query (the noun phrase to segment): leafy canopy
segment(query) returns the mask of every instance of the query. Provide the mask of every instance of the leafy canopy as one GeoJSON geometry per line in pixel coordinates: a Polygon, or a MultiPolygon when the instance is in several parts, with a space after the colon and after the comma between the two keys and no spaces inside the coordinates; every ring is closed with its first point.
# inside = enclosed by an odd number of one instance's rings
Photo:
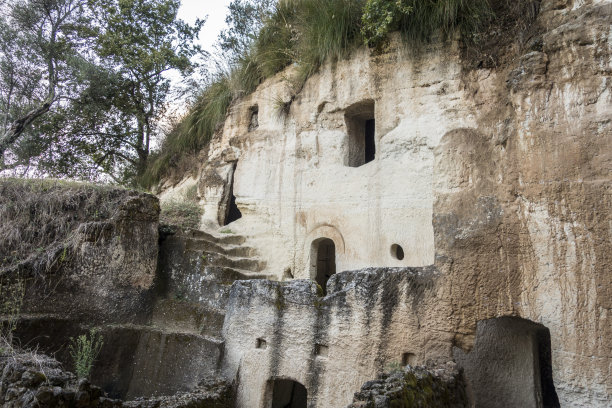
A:
{"type": "Polygon", "coordinates": [[[176,18],[180,0],[19,0],[2,5],[4,13],[0,17],[0,35],[4,40],[0,49],[0,90],[4,90],[1,95],[0,112],[5,124],[0,140],[1,169],[13,168],[27,171],[32,164],[41,174],[95,179],[104,174],[118,182],[131,183],[147,164],[153,138],[161,132],[159,124],[171,93],[171,83],[164,74],[170,70],[176,70],[187,77],[196,65],[192,59],[202,52],[194,43],[203,24],[201,19],[191,26],[176,18]],[[10,132],[25,118],[20,132],[10,132]],[[18,58],[17,49],[32,59],[18,58]],[[15,98],[14,89],[19,89],[19,98],[15,98]],[[36,112],[30,121],[28,112],[36,112]],[[14,32],[25,33],[15,37],[14,32]]]}

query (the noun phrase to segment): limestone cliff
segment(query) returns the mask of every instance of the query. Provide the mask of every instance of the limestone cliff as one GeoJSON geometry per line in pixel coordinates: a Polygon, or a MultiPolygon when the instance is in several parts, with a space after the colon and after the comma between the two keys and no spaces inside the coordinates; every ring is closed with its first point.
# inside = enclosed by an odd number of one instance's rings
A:
{"type": "MultiPolygon", "coordinates": [[[[527,30],[506,32],[514,37],[474,53],[457,42],[433,42],[417,52],[394,43],[379,54],[362,48],[345,60],[327,64],[294,96],[285,80],[292,76],[292,68],[261,85],[257,91],[234,104],[222,129],[212,141],[198,178],[163,187],[162,200],[196,183],[205,212],[201,226],[214,229],[231,222],[227,229],[247,236],[277,279],[310,278],[325,286],[328,277],[317,276],[366,267],[415,267],[434,265],[439,274],[417,306],[423,311],[412,316],[398,308],[385,318],[392,322],[417,316],[419,321],[371,344],[394,344],[395,338],[419,338],[406,346],[417,361],[456,359],[463,361],[466,372],[486,342],[504,332],[522,333],[525,347],[540,349],[539,356],[551,354],[551,363],[542,363],[530,404],[607,407],[611,393],[612,324],[609,317],[612,295],[611,261],[612,79],[612,3],[608,0],[545,0],[534,3],[534,19],[527,30]],[[510,323],[489,321],[501,317],[524,319],[510,323]],[[242,218],[229,217],[234,203],[242,218]],[[554,381],[554,395],[544,390],[554,381]]],[[[261,371],[278,378],[307,369],[315,357],[312,344],[264,351],[277,359],[269,368],[246,374],[244,368],[256,363],[247,347],[255,347],[258,334],[250,333],[250,344],[227,350],[226,361],[234,361],[230,375],[239,375],[244,402],[263,394],[261,371]]],[[[313,390],[336,389],[313,406],[343,406],[350,402],[357,384],[340,392],[333,379],[313,390]]],[[[356,356],[358,376],[374,376],[384,363],[369,367],[374,356],[364,352],[356,356]]],[[[466,379],[479,406],[491,406],[490,396],[478,392],[479,375],[466,379]]],[[[284,324],[283,331],[299,336],[306,322],[295,317],[284,324]]],[[[330,367],[346,358],[331,351],[323,367],[330,367]]],[[[330,377],[346,379],[346,374],[336,370],[330,377]]],[[[256,309],[244,318],[257,320],[256,309]]],[[[232,327],[231,313],[226,319],[226,328],[232,327]]],[[[518,396],[513,406],[523,404],[518,396]]]]}

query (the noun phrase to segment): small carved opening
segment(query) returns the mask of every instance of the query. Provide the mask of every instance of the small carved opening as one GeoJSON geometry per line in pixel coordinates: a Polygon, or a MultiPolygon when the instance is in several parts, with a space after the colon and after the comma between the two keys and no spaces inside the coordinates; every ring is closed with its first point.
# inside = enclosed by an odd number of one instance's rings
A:
{"type": "Polygon", "coordinates": [[[318,356],[324,357],[328,356],[328,346],[321,344],[315,344],[315,355],[318,356]]]}
{"type": "Polygon", "coordinates": [[[336,273],[335,250],[335,244],[330,238],[321,238],[314,241],[311,246],[311,275],[323,290],[323,295],[327,295],[327,290],[326,286],[330,276],[336,273]]]}
{"type": "Polygon", "coordinates": [[[258,338],[256,341],[256,348],[259,349],[265,349],[267,348],[267,344],[266,340],[262,338],[258,338]]]}
{"type": "Polygon", "coordinates": [[[402,356],[402,366],[411,365],[409,366],[414,366],[416,363],[416,355],[412,353],[403,353],[402,356]]]}
{"type": "Polygon", "coordinates": [[[391,253],[392,257],[398,260],[403,260],[404,258],[404,253],[403,249],[400,245],[396,244],[393,244],[391,247],[391,253]]]}
{"type": "Polygon", "coordinates": [[[287,379],[277,379],[272,381],[272,400],[268,407],[275,408],[307,408],[307,389],[301,384],[299,382],[287,379]]]}
{"type": "Polygon", "coordinates": [[[250,117],[248,131],[250,132],[258,128],[259,124],[258,119],[258,105],[255,105],[250,108],[250,117]]]}
{"type": "Polygon", "coordinates": [[[348,138],[348,149],[345,165],[352,167],[358,167],[375,160],[376,150],[375,123],[374,114],[374,101],[368,100],[353,105],[346,109],[345,116],[345,120],[348,138]]]}
{"type": "Polygon", "coordinates": [[[458,349],[455,353],[455,359],[463,369],[467,380],[470,385],[475,406],[498,406],[500,401],[504,401],[504,407],[513,408],[556,408],[560,406],[553,380],[550,331],[544,326],[518,317],[501,317],[478,322],[474,348],[467,354],[458,349]]]}

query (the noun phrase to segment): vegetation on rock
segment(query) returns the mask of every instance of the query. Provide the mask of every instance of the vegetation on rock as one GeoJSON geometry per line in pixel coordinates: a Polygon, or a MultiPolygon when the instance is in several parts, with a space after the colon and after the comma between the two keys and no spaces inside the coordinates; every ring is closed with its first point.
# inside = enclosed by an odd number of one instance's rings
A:
{"type": "Polygon", "coordinates": [[[0,276],[0,317],[3,321],[0,321],[0,353],[6,350],[11,350],[13,346],[13,334],[17,327],[17,324],[23,303],[23,299],[25,294],[25,281],[18,275],[14,280],[4,279],[0,276]]]}
{"type": "Polygon", "coordinates": [[[202,209],[197,200],[197,187],[193,185],[193,188],[186,191],[186,193],[179,199],[171,200],[161,203],[160,223],[185,228],[198,229],[202,214],[202,209]]]}
{"type": "Polygon", "coordinates": [[[233,0],[227,22],[231,27],[221,35],[221,47],[229,53],[228,68],[215,76],[196,99],[186,116],[165,139],[160,150],[149,163],[140,180],[141,184],[149,187],[154,185],[187,155],[192,155],[206,145],[225,118],[227,110],[234,100],[252,92],[266,79],[278,73],[292,63],[298,68],[296,74],[289,79],[293,94],[299,93],[307,78],[317,71],[324,61],[344,58],[354,49],[364,43],[374,47],[383,44],[391,31],[400,31],[405,39],[413,44],[427,41],[438,32],[447,36],[459,29],[469,41],[492,15],[488,0],[437,0],[433,1],[401,0],[392,1],[370,0],[281,0],[275,3],[268,0],[233,0]]]}
{"type": "Polygon", "coordinates": [[[457,408],[468,406],[463,378],[454,362],[444,365],[429,367],[416,367],[406,366],[402,368],[396,367],[392,372],[380,374],[379,379],[366,382],[359,392],[355,393],[354,402],[348,408],[366,407],[371,408],[410,408],[414,407],[457,408]]]}
{"type": "Polygon", "coordinates": [[[72,242],[80,225],[89,222],[104,222],[116,215],[120,208],[120,204],[130,196],[140,193],[110,186],[52,180],[22,179],[0,179],[0,223],[4,226],[0,232],[0,275],[13,271],[28,270],[47,271],[70,261],[73,251],[72,242]]]}
{"type": "Polygon", "coordinates": [[[74,363],[76,375],[80,379],[85,379],[89,378],[94,363],[100,352],[103,345],[102,335],[96,329],[90,329],[89,333],[81,335],[76,338],[71,338],[71,343],[68,348],[74,363]]]}

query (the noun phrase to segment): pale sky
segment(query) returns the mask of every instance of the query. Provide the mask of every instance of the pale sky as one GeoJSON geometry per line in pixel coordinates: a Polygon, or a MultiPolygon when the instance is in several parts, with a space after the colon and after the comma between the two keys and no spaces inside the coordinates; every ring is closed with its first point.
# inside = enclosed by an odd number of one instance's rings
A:
{"type": "MultiPolygon", "coordinates": [[[[182,0],[178,15],[179,18],[191,24],[195,22],[196,18],[203,18],[207,17],[199,36],[199,43],[203,49],[212,54],[214,50],[213,47],[221,30],[225,28],[225,18],[228,12],[228,6],[232,0],[182,0]]],[[[172,99],[168,101],[168,110],[167,115],[184,114],[186,106],[183,96],[177,99],[172,99]]],[[[181,82],[181,75],[177,72],[173,70],[165,73],[164,75],[177,85],[181,82]]],[[[153,145],[157,145],[156,140],[153,145]]]]}
{"type": "Polygon", "coordinates": [[[212,52],[212,48],[221,30],[225,28],[225,18],[228,12],[228,6],[232,0],[182,0],[181,8],[179,10],[179,18],[189,23],[193,23],[196,18],[203,18],[208,16],[200,34],[200,45],[207,51],[212,52]]]}

